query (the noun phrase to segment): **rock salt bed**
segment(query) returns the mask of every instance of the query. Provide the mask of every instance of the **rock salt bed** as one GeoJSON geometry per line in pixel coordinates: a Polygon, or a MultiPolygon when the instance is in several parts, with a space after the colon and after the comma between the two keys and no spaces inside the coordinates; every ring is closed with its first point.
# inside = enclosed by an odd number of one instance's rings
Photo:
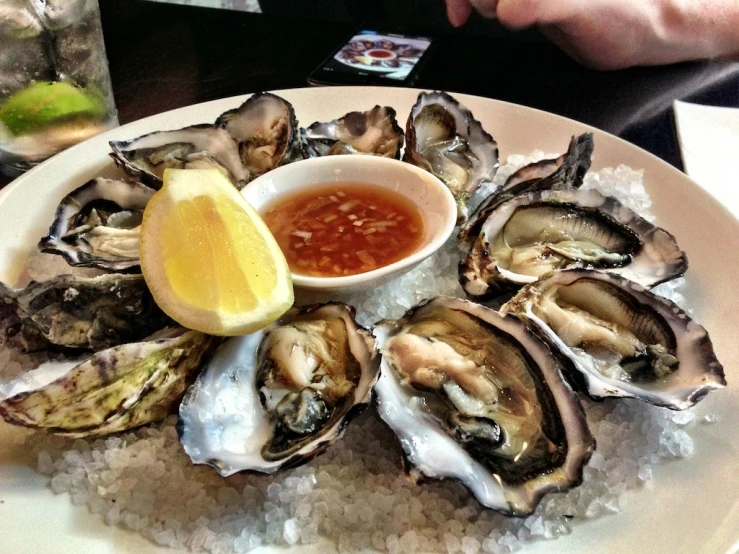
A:
{"type": "MultiPolygon", "coordinates": [[[[306,465],[269,476],[239,474],[223,479],[212,468],[192,465],[177,439],[174,416],[163,422],[120,435],[96,440],[74,440],[34,433],[21,435],[36,453],[39,473],[49,476],[51,489],[58,494],[68,494],[75,505],[85,505],[108,524],[130,529],[156,543],[196,552],[246,552],[264,545],[311,545],[326,539],[340,551],[434,552],[503,554],[518,550],[528,540],[553,539],[572,532],[571,521],[601,517],[618,512],[621,493],[651,484],[655,464],[692,455],[694,444],[688,433],[695,424],[710,424],[717,419],[710,414],[697,420],[692,412],[676,412],[628,399],[601,403],[584,401],[588,419],[598,447],[585,471],[583,484],[567,493],[546,495],[532,517],[511,519],[480,507],[463,486],[449,480],[415,485],[404,477],[401,450],[393,434],[370,409],[348,427],[345,438],[306,465]]],[[[453,237],[437,254],[397,280],[348,299],[356,306],[359,322],[368,326],[380,319],[398,317],[418,301],[439,294],[462,295],[455,275],[459,254],[453,237]]],[[[644,214],[650,204],[642,185],[642,173],[622,166],[586,177],[586,185],[612,195],[617,188],[627,204],[644,214]]],[[[496,178],[498,184],[525,162],[552,156],[538,152],[529,157],[511,156],[496,178]]],[[[19,356],[0,349],[0,367],[19,369],[19,356]]],[[[659,293],[681,302],[680,283],[660,285],[659,293]]],[[[33,269],[34,275],[43,277],[43,264],[33,269]]],[[[0,380],[9,378],[6,370],[0,380]]]]}
{"type": "Polygon", "coordinates": [[[683,429],[690,425],[670,411],[635,401],[628,400],[605,403],[586,403],[588,418],[599,446],[585,472],[583,485],[566,493],[546,496],[533,516],[515,520],[481,508],[460,484],[444,481],[414,485],[404,477],[400,450],[390,430],[371,412],[366,412],[348,429],[344,439],[309,464],[270,476],[240,474],[224,479],[209,467],[192,465],[179,444],[174,427],[175,416],[163,423],[119,436],[89,441],[30,435],[25,443],[38,450],[38,472],[51,476],[51,488],[56,494],[69,493],[73,504],[86,505],[110,525],[119,525],[137,531],[158,544],[204,552],[244,552],[262,545],[312,545],[322,537],[334,543],[339,551],[374,550],[393,552],[512,552],[531,539],[552,539],[571,532],[571,520],[594,518],[618,512],[620,494],[650,481],[654,464],[691,455],[694,443],[683,429]]]}

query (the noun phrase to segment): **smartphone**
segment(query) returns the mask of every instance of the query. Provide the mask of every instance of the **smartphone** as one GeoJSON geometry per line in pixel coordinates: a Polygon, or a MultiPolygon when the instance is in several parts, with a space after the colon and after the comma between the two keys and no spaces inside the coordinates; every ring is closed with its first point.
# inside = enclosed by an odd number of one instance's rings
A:
{"type": "Polygon", "coordinates": [[[422,62],[427,58],[432,39],[425,37],[414,37],[363,29],[354,33],[346,42],[319,65],[308,77],[308,83],[314,85],[410,85],[415,82],[422,62]]]}

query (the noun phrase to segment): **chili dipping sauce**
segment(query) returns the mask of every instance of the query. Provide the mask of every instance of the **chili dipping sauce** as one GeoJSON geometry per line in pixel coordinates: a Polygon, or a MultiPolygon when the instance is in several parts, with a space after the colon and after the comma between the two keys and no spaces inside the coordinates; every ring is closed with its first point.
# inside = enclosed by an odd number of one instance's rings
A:
{"type": "Polygon", "coordinates": [[[404,258],[416,250],[423,236],[423,218],[414,203],[396,191],[365,183],[331,183],[300,190],[262,209],[262,217],[277,241],[292,272],[309,276],[334,277],[357,274],[383,267],[404,258]]]}

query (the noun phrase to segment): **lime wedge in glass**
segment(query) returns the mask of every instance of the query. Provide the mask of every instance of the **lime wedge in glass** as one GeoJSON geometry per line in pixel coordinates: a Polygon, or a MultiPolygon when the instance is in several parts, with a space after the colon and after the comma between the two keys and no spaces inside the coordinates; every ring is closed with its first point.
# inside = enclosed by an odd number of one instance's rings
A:
{"type": "Polygon", "coordinates": [[[36,82],[17,92],[7,99],[0,107],[0,121],[12,135],[17,136],[38,132],[60,122],[75,119],[95,120],[100,119],[104,116],[105,112],[104,104],[100,98],[68,83],[62,82],[36,82]]]}

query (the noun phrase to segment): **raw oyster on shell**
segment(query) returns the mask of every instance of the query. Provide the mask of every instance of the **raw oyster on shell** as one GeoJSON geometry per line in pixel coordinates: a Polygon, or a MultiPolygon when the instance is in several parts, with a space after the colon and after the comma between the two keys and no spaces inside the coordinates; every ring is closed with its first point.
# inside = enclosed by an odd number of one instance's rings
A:
{"type": "Polygon", "coordinates": [[[465,205],[470,196],[482,183],[492,182],[499,165],[497,144],[491,135],[486,132],[479,121],[475,119],[472,113],[446,92],[420,93],[417,101],[411,111],[406,127],[406,137],[407,145],[404,153],[403,160],[427,170],[443,181],[451,191],[457,201],[460,221],[467,218],[467,209],[465,205]]]}
{"type": "Polygon", "coordinates": [[[47,431],[71,437],[99,436],[122,431],[163,419],[176,408],[187,387],[193,382],[203,362],[222,339],[178,327],[162,329],[142,341],[121,345],[81,358],[64,362],[50,361],[8,383],[0,384],[0,415],[8,423],[47,431]]]}
{"type": "Polygon", "coordinates": [[[472,248],[459,264],[459,280],[468,296],[477,299],[495,298],[517,290],[552,270],[576,268],[598,269],[619,274],[644,286],[650,287],[682,275],[688,268],[687,258],[670,233],[648,222],[613,198],[603,196],[595,190],[572,190],[556,191],[546,190],[522,194],[502,202],[488,215],[472,248]]]}
{"type": "Polygon", "coordinates": [[[403,131],[396,122],[396,111],[392,107],[378,105],[365,112],[351,112],[336,120],[324,123],[316,122],[308,127],[303,138],[304,157],[308,158],[339,154],[371,154],[384,157],[399,159],[404,139],[403,131]]]}
{"type": "Polygon", "coordinates": [[[292,105],[282,98],[271,93],[261,92],[253,95],[237,108],[224,113],[216,120],[216,125],[227,131],[237,143],[241,162],[248,171],[250,181],[272,169],[302,158],[302,147],[298,123],[292,105]]]}
{"type": "Polygon", "coordinates": [[[3,331],[5,343],[26,351],[44,348],[54,345],[69,348],[100,350],[125,343],[142,339],[170,323],[169,318],[159,309],[151,295],[142,275],[128,274],[108,274],[92,278],[80,277],[73,275],[62,275],[40,282],[32,281],[23,289],[13,289],[0,282],[0,301],[9,307],[3,331]]]}
{"type": "Polygon", "coordinates": [[[503,202],[517,195],[529,192],[548,190],[567,190],[578,189],[583,183],[584,177],[591,165],[591,158],[594,147],[592,133],[585,133],[578,136],[573,136],[567,151],[556,159],[546,159],[526,165],[508,177],[502,187],[489,195],[481,202],[460,230],[458,237],[460,250],[467,252],[471,249],[489,215],[503,202]]]}
{"type": "Polygon", "coordinates": [[[139,231],[144,209],[156,190],[137,182],[107,179],[99,177],[88,182],[64,197],[57,208],[54,220],[47,235],[40,240],[38,247],[42,252],[60,255],[72,266],[96,267],[107,271],[121,271],[139,266],[139,231]]]}
{"type": "Polygon", "coordinates": [[[292,310],[265,329],[249,335],[230,339],[224,343],[187,393],[180,407],[180,417],[177,427],[183,447],[194,463],[211,465],[224,477],[243,470],[272,473],[282,468],[298,465],[318,455],[340,438],[350,419],[366,407],[371,399],[372,388],[378,376],[378,364],[372,336],[354,322],[354,308],[340,303],[327,304],[292,310]]]}
{"type": "Polygon", "coordinates": [[[229,133],[216,125],[206,124],[199,124],[172,131],[158,131],[125,141],[110,141],[111,156],[117,165],[135,179],[156,189],[161,188],[164,170],[170,168],[184,169],[189,168],[217,168],[238,188],[242,188],[249,178],[249,172],[240,159],[239,150],[236,143],[229,133]]]}
{"type": "Polygon", "coordinates": [[[521,516],[532,513],[544,494],[568,489],[580,483],[583,467],[596,447],[578,398],[561,376],[562,366],[546,344],[515,317],[501,314],[478,304],[452,297],[437,297],[411,309],[401,320],[381,322],[373,330],[381,356],[381,375],[375,387],[380,416],[396,434],[416,476],[459,479],[483,505],[509,515],[521,516]]]}
{"type": "Polygon", "coordinates": [[[567,270],[554,272],[536,282],[526,286],[512,299],[502,307],[501,312],[517,315],[568,357],[578,372],[572,380],[593,398],[618,397],[632,397],[675,410],[681,410],[692,406],[712,390],[726,386],[723,369],[716,357],[707,331],[672,302],[627,279],[601,272],[584,270],[567,270]]]}

